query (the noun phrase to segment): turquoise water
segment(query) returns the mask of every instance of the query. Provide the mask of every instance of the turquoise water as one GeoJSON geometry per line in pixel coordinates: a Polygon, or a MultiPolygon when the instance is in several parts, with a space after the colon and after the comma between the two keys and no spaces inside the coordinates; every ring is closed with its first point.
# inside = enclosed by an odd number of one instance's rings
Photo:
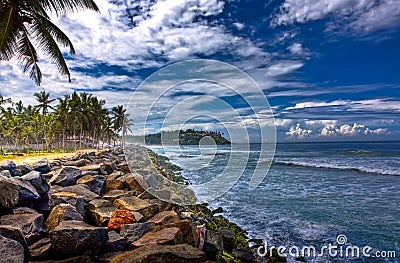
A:
{"type": "MultiPolygon", "coordinates": [[[[249,190],[248,185],[255,165],[262,160],[258,145],[251,145],[246,171],[232,189],[209,204],[214,207],[220,206],[224,208],[224,215],[248,231],[251,237],[264,239],[270,246],[314,246],[318,249],[330,243],[335,244],[337,235],[345,235],[348,241],[347,245],[363,247],[368,245],[373,248],[371,254],[380,251],[396,251],[396,258],[365,258],[331,257],[327,255],[319,257],[308,258],[308,262],[400,262],[400,142],[374,143],[363,143],[320,143],[278,144],[273,164],[263,182],[253,191],[249,190]]],[[[211,162],[196,169],[185,169],[183,175],[191,181],[194,190],[201,183],[212,179],[224,169],[231,155],[229,146],[218,146],[217,153],[211,162]]],[[[201,162],[201,158],[193,158],[202,154],[197,146],[182,146],[180,150],[175,149],[175,154],[168,154],[170,160],[178,164],[197,161],[201,162]]],[[[164,154],[162,147],[151,147],[155,151],[164,154]]],[[[204,198],[201,192],[195,192],[200,199],[204,198]]],[[[294,260],[289,256],[289,262],[294,260]]]]}

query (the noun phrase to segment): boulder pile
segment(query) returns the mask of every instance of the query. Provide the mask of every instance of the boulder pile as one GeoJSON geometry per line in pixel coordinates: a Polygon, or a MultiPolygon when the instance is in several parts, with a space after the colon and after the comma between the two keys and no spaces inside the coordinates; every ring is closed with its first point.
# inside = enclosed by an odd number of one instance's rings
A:
{"type": "MultiPolygon", "coordinates": [[[[147,185],[151,186],[152,182],[165,182],[166,178],[177,178],[177,183],[184,184],[188,182],[169,169],[171,165],[163,158],[158,159],[156,154],[152,153],[152,160],[157,159],[156,163],[152,164],[141,161],[148,151],[145,147],[135,146],[133,160],[130,155],[130,162],[137,160],[136,166],[126,162],[124,152],[120,148],[86,152],[50,161],[45,159],[33,165],[23,164],[16,165],[9,161],[0,163],[0,262],[137,262],[183,262],[256,262],[246,241],[245,233],[238,227],[221,216],[215,216],[223,210],[212,211],[204,204],[199,205],[183,206],[160,200],[146,191],[147,185]],[[149,181],[150,166],[157,168],[157,174],[152,174],[149,181]],[[203,229],[204,236],[199,236],[199,229],[203,229]]],[[[159,192],[166,196],[173,196],[177,193],[169,193],[164,189],[159,192]]]]}

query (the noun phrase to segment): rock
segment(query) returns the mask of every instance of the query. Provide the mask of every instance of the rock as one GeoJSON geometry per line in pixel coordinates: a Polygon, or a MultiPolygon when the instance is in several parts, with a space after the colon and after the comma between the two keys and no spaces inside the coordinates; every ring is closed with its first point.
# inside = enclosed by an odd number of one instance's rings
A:
{"type": "Polygon", "coordinates": [[[178,214],[174,211],[164,211],[155,215],[155,216],[148,220],[148,222],[153,222],[157,225],[162,225],[174,223],[178,222],[180,220],[178,214]]]}
{"type": "Polygon", "coordinates": [[[126,225],[127,224],[131,224],[136,222],[136,219],[134,215],[129,211],[125,210],[117,210],[112,212],[110,219],[108,223],[108,229],[113,230],[120,230],[122,226],[126,225]]]}
{"type": "Polygon", "coordinates": [[[122,254],[127,253],[124,251],[118,251],[114,252],[111,252],[97,256],[96,256],[93,258],[94,262],[99,263],[110,263],[112,259],[122,254]]]}
{"type": "Polygon", "coordinates": [[[177,245],[155,245],[143,246],[136,249],[117,256],[112,259],[110,263],[168,263],[172,262],[177,263],[200,263],[206,261],[206,257],[204,253],[196,248],[186,244],[181,244],[177,245]]]}
{"type": "Polygon", "coordinates": [[[51,168],[48,160],[46,159],[44,159],[40,161],[33,165],[33,170],[37,171],[43,174],[46,174],[50,172],[51,168]]]}
{"type": "Polygon", "coordinates": [[[114,172],[114,173],[107,176],[106,183],[106,190],[104,191],[108,192],[112,190],[121,190],[125,188],[125,183],[122,177],[122,180],[120,179],[123,175],[123,173],[118,171],[119,172],[114,172]]]}
{"type": "Polygon", "coordinates": [[[130,196],[132,195],[128,192],[123,190],[112,190],[103,195],[103,199],[109,200],[110,202],[114,202],[114,200],[119,198],[124,197],[130,196]]]}
{"type": "Polygon", "coordinates": [[[74,257],[60,260],[56,260],[38,261],[33,261],[29,263],[32,263],[68,263],[93,263],[90,256],[76,256],[78,257],[74,257]]]}
{"type": "Polygon", "coordinates": [[[74,186],[69,186],[61,188],[60,189],[59,191],[57,190],[56,192],[63,192],[72,193],[76,195],[77,196],[82,196],[87,198],[90,200],[92,200],[100,197],[98,195],[90,190],[86,185],[72,185],[74,186]]]}
{"type": "MultiPolygon", "coordinates": [[[[247,262],[254,262],[254,256],[251,250],[247,248],[235,248],[237,249],[233,249],[232,254],[237,258],[242,261],[247,262]]],[[[279,262],[286,262],[286,258],[284,258],[284,261],[276,261],[279,262]]],[[[273,262],[275,262],[274,260],[273,262]]]]}
{"type": "Polygon", "coordinates": [[[41,234],[45,232],[45,230],[43,227],[44,219],[43,215],[38,213],[31,209],[23,209],[19,210],[15,210],[14,214],[5,215],[0,218],[0,225],[11,225],[21,230],[22,234],[23,234],[26,241],[27,241],[28,245],[40,239],[41,234]]]}
{"type": "Polygon", "coordinates": [[[24,207],[29,207],[34,208],[37,203],[37,202],[40,198],[40,196],[36,189],[28,182],[22,180],[18,178],[12,178],[13,182],[18,185],[19,189],[19,196],[18,205],[24,207]]]}
{"type": "Polygon", "coordinates": [[[223,240],[223,245],[225,250],[229,252],[233,252],[232,251],[235,247],[235,234],[232,230],[227,227],[222,227],[218,229],[218,232],[221,233],[223,240]]]}
{"type": "Polygon", "coordinates": [[[17,173],[17,167],[13,161],[9,161],[8,160],[4,161],[0,163],[0,167],[2,167],[2,170],[8,170],[11,176],[13,176],[11,177],[15,176],[19,175],[17,173]]]}
{"type": "Polygon", "coordinates": [[[2,170],[4,171],[0,171],[0,176],[8,178],[11,178],[12,177],[10,172],[8,171],[10,170],[2,170]]]}
{"type": "Polygon", "coordinates": [[[153,231],[158,231],[165,228],[172,227],[176,227],[180,229],[182,233],[184,242],[185,243],[196,247],[198,237],[196,232],[196,228],[192,224],[191,220],[187,219],[186,220],[182,220],[175,223],[172,223],[163,225],[159,225],[155,227],[153,231]]]}
{"type": "Polygon", "coordinates": [[[86,207],[89,201],[88,197],[83,196],[79,196],[75,193],[67,192],[56,192],[58,193],[53,193],[50,198],[50,202],[51,207],[53,207],[60,204],[69,204],[76,208],[78,212],[82,215],[84,220],[88,220],[90,217],[90,215],[87,210],[86,207]]]}
{"type": "Polygon", "coordinates": [[[66,187],[66,186],[70,186],[75,185],[77,181],[81,176],[82,172],[78,167],[70,166],[64,166],[57,172],[55,174],[50,180],[49,183],[54,184],[66,187]]]}
{"type": "Polygon", "coordinates": [[[185,212],[181,212],[180,214],[180,218],[183,219],[194,219],[194,214],[191,212],[183,211],[185,212]]]}
{"type": "Polygon", "coordinates": [[[17,241],[9,238],[4,237],[0,234],[0,256],[1,254],[0,262],[7,262],[12,263],[10,262],[17,263],[22,263],[25,261],[24,256],[24,249],[22,245],[17,241]]]}
{"type": "Polygon", "coordinates": [[[61,222],[68,220],[72,220],[83,221],[83,216],[79,213],[75,207],[69,204],[59,204],[52,209],[45,223],[47,230],[50,231],[54,230],[61,222]]]}
{"type": "Polygon", "coordinates": [[[108,234],[108,242],[106,247],[106,251],[109,252],[121,251],[125,249],[125,248],[128,243],[127,239],[118,234],[117,232],[113,231],[109,231],[108,234]]]}
{"type": "Polygon", "coordinates": [[[22,164],[18,164],[17,166],[18,174],[19,172],[20,176],[22,176],[26,174],[27,174],[33,170],[33,169],[29,164],[23,163],[22,164]]]}
{"type": "Polygon", "coordinates": [[[125,182],[128,186],[131,191],[136,191],[141,193],[145,191],[145,189],[151,188],[150,187],[144,179],[143,176],[136,174],[132,174],[132,175],[127,178],[126,178],[125,182]]]}
{"type": "Polygon", "coordinates": [[[139,239],[147,233],[153,230],[154,227],[154,223],[146,222],[144,223],[126,224],[121,227],[120,235],[125,238],[130,242],[132,243],[138,240],[139,239]]]}
{"type": "Polygon", "coordinates": [[[129,197],[123,197],[115,200],[113,204],[119,209],[134,211],[139,212],[147,219],[151,218],[152,217],[157,213],[159,212],[159,207],[155,204],[151,204],[148,202],[137,197],[133,196],[129,197]]]}
{"type": "Polygon", "coordinates": [[[214,215],[218,213],[223,213],[224,212],[222,207],[218,207],[217,209],[213,210],[212,210],[211,214],[214,215]]]}
{"type": "Polygon", "coordinates": [[[97,226],[107,226],[108,223],[113,213],[116,209],[112,204],[110,201],[101,199],[97,199],[90,201],[87,206],[87,208],[91,215],[91,217],[97,226]]]}
{"type": "Polygon", "coordinates": [[[1,188],[0,195],[0,212],[4,209],[8,209],[13,207],[18,204],[19,198],[19,186],[14,182],[12,180],[5,177],[0,176],[0,190],[1,188]]]}
{"type": "Polygon", "coordinates": [[[150,232],[146,234],[142,237],[133,243],[133,247],[138,247],[155,244],[171,245],[184,243],[183,242],[183,238],[182,233],[179,228],[174,227],[170,228],[166,228],[156,232],[150,232]]]}
{"type": "Polygon", "coordinates": [[[80,221],[63,221],[52,231],[50,233],[50,238],[52,245],[54,253],[59,253],[59,255],[71,256],[76,255],[99,255],[104,249],[108,241],[108,233],[107,228],[98,227],[94,227],[80,221]]]}
{"type": "Polygon", "coordinates": [[[222,234],[218,232],[207,230],[206,232],[204,246],[203,245],[203,250],[206,254],[208,258],[212,260],[216,260],[217,253],[223,251],[224,247],[222,234]]]}
{"type": "Polygon", "coordinates": [[[44,260],[48,258],[50,254],[51,250],[51,243],[49,238],[44,238],[35,243],[30,246],[29,247],[30,254],[31,256],[31,260],[44,260]]]}
{"type": "Polygon", "coordinates": [[[28,245],[22,233],[21,229],[11,225],[0,225],[0,236],[1,236],[12,239],[19,242],[23,247],[24,248],[24,252],[25,258],[28,258],[30,254],[29,252],[28,245]]]}
{"type": "Polygon", "coordinates": [[[78,160],[66,162],[65,164],[66,166],[70,166],[81,167],[86,166],[87,162],[87,160],[83,159],[78,159],[78,160]]]}
{"type": "Polygon", "coordinates": [[[126,163],[128,162],[123,162],[117,165],[117,170],[122,171],[124,173],[129,173],[131,172],[128,164],[126,163]]]}
{"type": "Polygon", "coordinates": [[[106,187],[106,180],[104,176],[94,176],[86,175],[77,180],[77,184],[84,184],[88,186],[91,191],[99,195],[100,195],[104,194],[106,187]]]}
{"type": "Polygon", "coordinates": [[[99,168],[100,174],[104,175],[108,175],[113,173],[116,168],[116,163],[114,162],[108,162],[100,164],[100,170],[99,168]]]}
{"type": "Polygon", "coordinates": [[[22,176],[21,179],[25,181],[30,183],[36,189],[39,194],[39,195],[43,195],[47,193],[50,189],[50,187],[46,181],[44,177],[40,172],[36,171],[32,171],[22,176]]]}
{"type": "Polygon", "coordinates": [[[99,164],[95,164],[93,165],[89,165],[81,167],[80,166],[81,171],[94,171],[99,172],[100,168],[100,165],[99,164]]]}

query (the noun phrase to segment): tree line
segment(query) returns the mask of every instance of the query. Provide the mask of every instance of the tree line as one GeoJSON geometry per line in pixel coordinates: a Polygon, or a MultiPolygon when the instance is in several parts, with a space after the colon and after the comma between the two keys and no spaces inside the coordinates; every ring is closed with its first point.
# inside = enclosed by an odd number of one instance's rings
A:
{"type": "Polygon", "coordinates": [[[34,150],[51,150],[58,149],[69,150],[81,148],[110,146],[120,142],[121,135],[128,134],[133,123],[122,104],[109,109],[105,108],[106,101],[99,99],[91,94],[85,92],[81,93],[75,92],[56,99],[51,99],[49,93],[42,91],[34,94],[36,101],[36,105],[24,105],[21,100],[15,102],[10,98],[4,98],[0,93],[0,151],[21,150],[27,151],[34,150]]]}

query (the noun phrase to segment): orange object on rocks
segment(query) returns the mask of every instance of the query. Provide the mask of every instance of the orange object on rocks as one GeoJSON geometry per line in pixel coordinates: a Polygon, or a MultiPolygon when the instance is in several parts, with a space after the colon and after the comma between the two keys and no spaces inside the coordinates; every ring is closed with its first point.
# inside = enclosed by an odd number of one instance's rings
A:
{"type": "Polygon", "coordinates": [[[136,220],[134,215],[127,210],[117,210],[112,213],[112,214],[107,226],[108,226],[108,229],[113,230],[120,230],[122,225],[136,223],[136,220]]]}

